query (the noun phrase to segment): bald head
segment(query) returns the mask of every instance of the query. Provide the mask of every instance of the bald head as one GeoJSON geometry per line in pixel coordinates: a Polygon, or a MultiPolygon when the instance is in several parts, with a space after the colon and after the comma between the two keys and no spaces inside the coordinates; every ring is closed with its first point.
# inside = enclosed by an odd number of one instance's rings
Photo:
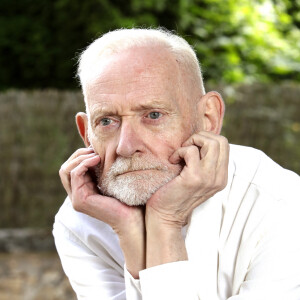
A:
{"type": "Polygon", "coordinates": [[[147,48],[154,52],[158,53],[167,51],[176,61],[180,70],[181,78],[181,87],[186,93],[195,95],[188,98],[198,98],[205,93],[200,66],[195,53],[193,49],[185,40],[178,36],[167,31],[159,29],[123,29],[110,32],[95,40],[81,55],[79,60],[78,75],[86,102],[86,86],[96,80],[103,65],[107,60],[109,56],[122,53],[130,50],[135,51],[134,49],[147,48]]]}

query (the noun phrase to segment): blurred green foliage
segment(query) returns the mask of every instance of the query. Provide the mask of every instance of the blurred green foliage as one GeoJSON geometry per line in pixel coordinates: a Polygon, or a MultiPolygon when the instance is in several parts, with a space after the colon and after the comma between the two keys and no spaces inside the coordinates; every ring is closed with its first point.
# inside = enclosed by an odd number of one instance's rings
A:
{"type": "MultiPolygon", "coordinates": [[[[62,163],[77,149],[83,145],[76,128],[74,116],[76,112],[84,110],[83,97],[79,91],[60,91],[55,90],[35,91],[17,91],[11,90],[0,94],[0,102],[1,106],[0,115],[0,172],[1,176],[0,185],[1,202],[0,223],[0,228],[17,227],[44,227],[51,228],[55,214],[66,196],[58,175],[58,171],[62,163]]],[[[277,85],[263,84],[233,86],[207,86],[208,90],[215,89],[224,95],[226,106],[223,134],[233,143],[251,146],[262,150],[281,165],[300,174],[300,108],[299,104],[300,86],[292,84],[277,85]]]]}
{"type": "Polygon", "coordinates": [[[116,28],[138,26],[162,26],[176,31],[188,40],[196,49],[204,70],[205,79],[217,82],[250,82],[257,81],[300,80],[300,0],[142,0],[83,0],[0,0],[0,89],[15,88],[40,88],[53,87],[61,89],[74,88],[77,84],[73,77],[76,69],[76,55],[94,39],[105,32],[116,28]]]}

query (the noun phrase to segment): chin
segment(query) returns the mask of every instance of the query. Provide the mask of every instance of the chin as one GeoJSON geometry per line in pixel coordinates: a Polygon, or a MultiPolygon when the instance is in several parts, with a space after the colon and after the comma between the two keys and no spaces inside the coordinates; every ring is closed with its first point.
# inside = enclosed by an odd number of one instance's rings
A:
{"type": "Polygon", "coordinates": [[[103,194],[115,198],[124,203],[130,206],[134,206],[145,205],[154,193],[161,187],[177,176],[180,172],[182,168],[180,165],[172,165],[164,163],[151,156],[147,155],[142,157],[137,156],[130,158],[118,157],[105,175],[102,170],[99,175],[99,186],[103,194]]]}
{"type": "Polygon", "coordinates": [[[157,174],[159,172],[155,172],[156,174],[126,174],[118,176],[113,179],[111,177],[109,181],[108,177],[104,179],[101,184],[101,189],[104,194],[115,198],[129,206],[136,206],[145,205],[154,193],[161,187],[177,176],[177,171],[176,174],[165,172],[160,172],[162,174],[157,174]]]}

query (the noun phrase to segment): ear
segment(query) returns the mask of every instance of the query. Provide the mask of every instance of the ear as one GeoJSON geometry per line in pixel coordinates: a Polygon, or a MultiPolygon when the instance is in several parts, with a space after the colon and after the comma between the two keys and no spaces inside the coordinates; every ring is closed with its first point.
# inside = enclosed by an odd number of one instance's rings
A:
{"type": "Polygon", "coordinates": [[[205,94],[198,103],[198,111],[202,116],[202,125],[203,130],[212,132],[218,134],[220,134],[222,128],[223,120],[225,109],[225,105],[222,98],[220,94],[214,91],[212,91],[205,94]]]}
{"type": "Polygon", "coordinates": [[[86,147],[88,147],[90,146],[90,142],[88,138],[88,119],[86,113],[80,112],[76,114],[76,122],[78,131],[86,147]]]}

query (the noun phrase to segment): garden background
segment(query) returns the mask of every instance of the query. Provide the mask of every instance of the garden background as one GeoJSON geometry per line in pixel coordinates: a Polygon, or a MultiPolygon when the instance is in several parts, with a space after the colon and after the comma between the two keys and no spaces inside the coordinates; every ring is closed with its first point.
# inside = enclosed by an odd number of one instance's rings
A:
{"type": "MultiPolygon", "coordinates": [[[[74,116],[77,111],[84,110],[83,100],[76,77],[76,57],[90,42],[105,32],[118,28],[161,26],[177,32],[194,46],[202,66],[207,90],[217,90],[222,94],[227,107],[223,132],[230,142],[259,148],[285,167],[300,174],[300,0],[135,0],[124,1],[118,0],[40,0],[1,0],[0,5],[0,200],[0,251],[11,253],[53,249],[51,230],[54,216],[65,197],[58,175],[59,166],[82,144],[75,125],[74,116]],[[19,236],[22,242],[13,240],[19,236]]],[[[0,270],[0,300],[5,298],[10,286],[18,290],[11,299],[39,299],[38,292],[32,292],[33,288],[40,290],[43,283],[54,290],[62,278],[61,268],[58,275],[49,275],[52,280],[42,283],[42,276],[30,285],[29,269],[25,266],[21,273],[9,273],[9,268],[6,264],[7,272],[0,270]]],[[[62,294],[70,293],[65,284],[63,292],[53,295],[48,299],[72,299],[62,294]]]]}

